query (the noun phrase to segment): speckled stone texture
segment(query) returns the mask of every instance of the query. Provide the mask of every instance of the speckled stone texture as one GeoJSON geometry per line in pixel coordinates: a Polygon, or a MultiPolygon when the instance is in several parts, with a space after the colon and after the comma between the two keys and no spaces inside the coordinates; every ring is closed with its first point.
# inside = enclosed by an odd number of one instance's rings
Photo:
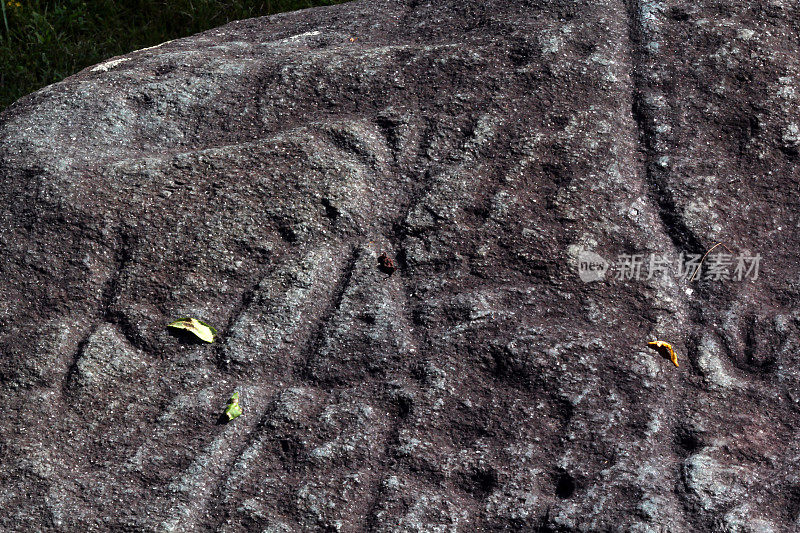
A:
{"type": "Polygon", "coordinates": [[[374,0],[239,22],[115,59],[24,98],[0,115],[0,529],[7,531],[302,531],[783,532],[800,528],[800,269],[798,265],[800,109],[800,8],[790,0],[718,1],[392,1],[374,0]],[[739,281],[667,276],[581,282],[576,259],[589,250],[613,262],[620,254],[701,254],[719,242],[733,253],[761,254],[760,276],[739,281]],[[215,344],[199,343],[164,326],[186,315],[204,320],[220,330],[215,344]],[[245,414],[226,425],[218,418],[235,390],[245,414]],[[655,338],[673,343],[680,367],[646,345],[655,338]],[[395,260],[393,275],[378,267],[381,252],[395,260]]]}

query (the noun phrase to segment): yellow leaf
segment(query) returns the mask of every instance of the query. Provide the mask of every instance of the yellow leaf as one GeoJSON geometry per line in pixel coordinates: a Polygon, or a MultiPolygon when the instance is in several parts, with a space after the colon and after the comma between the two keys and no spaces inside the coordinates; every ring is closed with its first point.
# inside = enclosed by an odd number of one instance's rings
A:
{"type": "Polygon", "coordinates": [[[656,349],[663,349],[667,351],[669,355],[671,362],[677,367],[679,367],[677,356],[671,344],[664,341],[658,341],[648,342],[648,345],[652,346],[656,349]]]}
{"type": "Polygon", "coordinates": [[[178,329],[182,329],[192,333],[204,342],[212,343],[216,336],[216,329],[205,323],[195,318],[182,318],[166,326],[178,329]]]}

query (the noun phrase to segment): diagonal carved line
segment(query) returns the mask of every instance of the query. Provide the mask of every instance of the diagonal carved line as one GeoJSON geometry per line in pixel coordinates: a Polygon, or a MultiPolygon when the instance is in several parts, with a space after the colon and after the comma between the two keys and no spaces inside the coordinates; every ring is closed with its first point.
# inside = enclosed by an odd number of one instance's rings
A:
{"type": "MultiPolygon", "coordinates": [[[[258,421],[246,429],[245,434],[238,445],[232,447],[223,460],[223,469],[208,481],[214,485],[209,497],[194,505],[202,510],[194,512],[189,519],[195,527],[204,522],[203,516],[208,517],[218,516],[210,530],[216,530],[224,519],[224,490],[237,464],[238,458],[255,444],[264,431],[271,404],[268,401],[261,411],[258,421]]],[[[308,376],[307,368],[310,360],[324,341],[327,327],[340,307],[347,289],[349,287],[359,254],[358,247],[351,246],[349,257],[344,266],[330,297],[328,306],[319,319],[317,329],[309,335],[307,347],[303,351],[302,366],[299,370],[300,376],[308,376]]],[[[244,296],[241,308],[233,315],[237,317],[246,311],[252,301],[257,283],[249,293],[244,296]]],[[[229,323],[233,325],[237,319],[233,318],[229,323]]]]}
{"type": "Polygon", "coordinates": [[[646,97],[656,92],[649,85],[644,73],[652,70],[652,66],[647,60],[647,53],[644,49],[643,42],[650,37],[649,33],[642,18],[642,0],[627,0],[625,7],[628,15],[630,53],[632,66],[631,77],[633,82],[631,99],[633,117],[639,133],[639,141],[645,156],[644,170],[646,183],[650,199],[654,203],[665,232],[677,250],[690,253],[695,253],[704,249],[699,238],[687,225],[679,210],[676,200],[667,180],[667,172],[657,167],[657,161],[660,155],[664,155],[658,145],[658,133],[655,128],[659,112],[648,107],[646,97]]]}
{"type": "Polygon", "coordinates": [[[315,380],[311,375],[310,368],[311,360],[318,352],[324,343],[328,327],[340,308],[345,294],[352,281],[352,277],[356,263],[359,257],[359,249],[355,246],[351,246],[350,255],[335,286],[327,308],[320,318],[316,330],[310,337],[309,342],[304,350],[303,365],[299,370],[299,374],[302,380],[313,383],[315,380]]]}
{"type": "Polygon", "coordinates": [[[267,402],[257,422],[246,429],[245,438],[241,438],[239,446],[233,446],[224,459],[222,468],[219,474],[211,477],[210,482],[214,485],[208,497],[199,502],[193,502],[196,509],[191,520],[192,528],[201,529],[200,525],[206,522],[209,531],[218,531],[225,518],[224,495],[228,481],[237,465],[240,457],[255,445],[257,439],[261,436],[266,424],[267,417],[269,413],[271,402],[267,402]],[[202,520],[204,516],[212,520],[202,520]]]}
{"type": "MultiPolygon", "coordinates": [[[[132,254],[131,238],[126,234],[120,234],[121,245],[114,250],[113,269],[103,288],[100,307],[98,313],[100,317],[91,327],[87,334],[79,342],[61,384],[61,394],[67,394],[73,385],[79,361],[83,356],[89,341],[103,322],[108,322],[116,324],[116,315],[111,311],[114,300],[118,297],[121,274],[130,262],[132,254]]],[[[133,346],[139,348],[137,344],[127,331],[121,328],[124,335],[133,346]]]]}
{"type": "Polygon", "coordinates": [[[62,396],[66,396],[73,387],[77,372],[78,364],[84,354],[89,341],[98,329],[102,323],[102,321],[94,323],[88,332],[81,340],[78,344],[69,366],[65,374],[61,384],[61,390],[62,396]]]}
{"type": "Polygon", "coordinates": [[[224,329],[220,332],[217,340],[214,346],[216,365],[218,369],[224,371],[228,369],[229,365],[225,358],[224,352],[227,346],[227,343],[235,325],[241,317],[250,307],[256,295],[258,289],[264,281],[273,271],[273,266],[271,263],[271,253],[264,259],[269,265],[258,276],[256,281],[247,289],[243,293],[239,302],[231,313],[224,329]]]}
{"type": "MultiPolygon", "coordinates": [[[[420,346],[429,346],[425,335],[420,336],[414,327],[409,311],[408,303],[411,297],[411,291],[408,285],[398,276],[401,287],[400,294],[403,300],[398,303],[398,307],[402,309],[405,321],[404,328],[407,332],[415,349],[417,360],[422,356],[420,346]]],[[[388,467],[385,471],[377,472],[374,478],[372,492],[373,496],[367,506],[367,510],[365,514],[364,531],[376,530],[378,517],[377,513],[385,492],[382,481],[389,470],[388,467]]],[[[388,458],[399,443],[400,431],[405,423],[405,415],[398,412],[391,423],[384,440],[381,456],[382,461],[388,458]]]]}

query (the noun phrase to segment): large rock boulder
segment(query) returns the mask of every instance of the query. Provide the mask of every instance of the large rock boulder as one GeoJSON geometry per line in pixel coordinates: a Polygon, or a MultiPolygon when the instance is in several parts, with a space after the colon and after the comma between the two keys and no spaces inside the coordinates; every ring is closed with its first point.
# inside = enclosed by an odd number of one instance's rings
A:
{"type": "Polygon", "coordinates": [[[0,116],[0,402],[0,528],[10,531],[638,531],[788,532],[800,525],[800,444],[800,269],[798,265],[800,106],[797,4],[786,1],[406,1],[372,0],[240,22],[108,61],[20,100],[0,116]],[[189,315],[220,330],[214,344],[198,343],[164,326],[189,315]],[[720,243],[692,281],[675,267],[720,243]],[[234,390],[239,392],[244,415],[226,424],[218,418],[234,390]],[[672,344],[680,367],[648,344],[657,339],[672,344]],[[655,276],[650,258],[668,259],[670,269],[655,276]],[[381,253],[394,260],[396,271],[378,265],[381,253]]]}

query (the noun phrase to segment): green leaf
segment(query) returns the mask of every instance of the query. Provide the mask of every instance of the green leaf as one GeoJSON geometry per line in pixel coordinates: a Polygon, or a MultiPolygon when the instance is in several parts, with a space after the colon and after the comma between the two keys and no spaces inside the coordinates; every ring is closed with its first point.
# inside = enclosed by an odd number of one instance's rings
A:
{"type": "Polygon", "coordinates": [[[188,317],[186,318],[182,318],[166,326],[178,329],[182,329],[192,333],[204,342],[212,343],[216,336],[216,329],[209,325],[197,319],[188,317]]]}
{"type": "Polygon", "coordinates": [[[242,414],[242,410],[239,404],[239,393],[235,392],[230,399],[224,413],[228,420],[231,421],[236,418],[242,414]]]}

